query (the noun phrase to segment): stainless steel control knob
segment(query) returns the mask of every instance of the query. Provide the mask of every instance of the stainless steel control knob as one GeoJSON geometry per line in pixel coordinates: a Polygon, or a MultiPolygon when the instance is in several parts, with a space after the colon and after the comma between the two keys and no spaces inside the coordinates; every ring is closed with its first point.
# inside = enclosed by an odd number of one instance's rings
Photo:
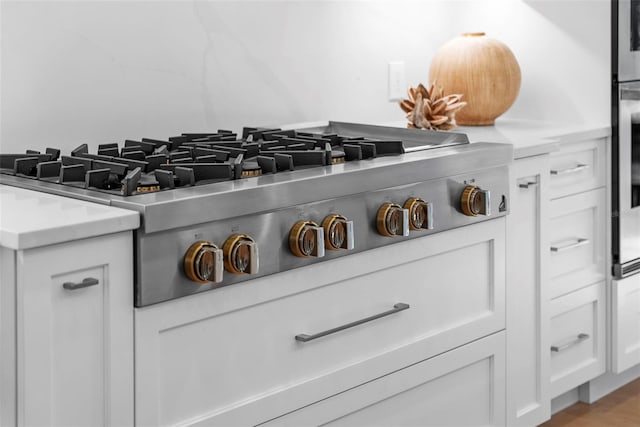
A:
{"type": "Polygon", "coordinates": [[[224,261],[224,266],[227,271],[236,274],[257,274],[259,265],[258,247],[253,238],[245,234],[233,234],[227,239],[223,245],[224,261]]]}
{"type": "Polygon", "coordinates": [[[289,245],[293,254],[299,257],[322,257],[325,255],[324,240],[324,229],[312,221],[298,221],[291,229],[289,235],[289,245]]]}
{"type": "Polygon", "coordinates": [[[221,282],[223,277],[223,251],[211,242],[203,241],[198,241],[191,245],[184,256],[183,264],[185,273],[190,280],[199,284],[204,284],[212,282],[217,283],[221,282]]]}
{"type": "Polygon", "coordinates": [[[409,236],[409,211],[397,204],[393,203],[384,203],[378,210],[376,218],[376,224],[379,234],[389,237],[400,236],[409,236]]]}
{"type": "Polygon", "coordinates": [[[433,229],[433,205],[429,202],[425,202],[422,198],[413,197],[406,200],[403,207],[409,211],[409,226],[410,230],[433,229]]]}
{"type": "Polygon", "coordinates": [[[338,250],[343,249],[350,250],[354,248],[354,242],[353,221],[350,221],[342,215],[336,214],[331,214],[324,218],[322,225],[324,232],[325,248],[331,250],[338,250]]]}
{"type": "Polygon", "coordinates": [[[487,216],[491,215],[490,200],[490,194],[489,190],[483,190],[476,186],[468,185],[463,191],[461,198],[461,208],[464,214],[468,216],[476,216],[483,215],[487,216]]]}

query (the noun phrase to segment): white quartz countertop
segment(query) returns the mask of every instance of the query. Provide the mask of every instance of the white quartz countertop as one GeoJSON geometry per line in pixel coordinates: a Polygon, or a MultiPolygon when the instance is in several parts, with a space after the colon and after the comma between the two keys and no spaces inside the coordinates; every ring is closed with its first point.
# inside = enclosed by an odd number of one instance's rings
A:
{"type": "Polygon", "coordinates": [[[607,137],[611,135],[611,128],[607,125],[596,125],[561,123],[506,119],[497,119],[494,126],[460,126],[454,131],[468,134],[470,142],[493,142],[514,144],[514,158],[523,158],[552,152],[558,150],[558,144],[562,143],[607,137]]]}
{"type": "MultiPolygon", "coordinates": [[[[528,157],[557,151],[560,143],[607,137],[611,135],[611,127],[607,124],[584,124],[558,123],[528,120],[522,120],[498,118],[493,126],[458,126],[453,132],[465,133],[471,142],[485,142],[508,143],[514,145],[514,159],[528,157]]],[[[406,122],[401,121],[387,124],[393,126],[406,127],[406,122]]]]}
{"type": "Polygon", "coordinates": [[[0,246],[6,247],[16,250],[26,249],[139,228],[140,218],[137,212],[24,189],[4,185],[0,185],[0,246]]]}

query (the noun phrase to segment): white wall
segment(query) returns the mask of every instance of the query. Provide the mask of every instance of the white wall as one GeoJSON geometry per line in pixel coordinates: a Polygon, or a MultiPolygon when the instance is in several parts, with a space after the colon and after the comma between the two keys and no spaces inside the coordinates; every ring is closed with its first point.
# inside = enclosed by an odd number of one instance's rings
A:
{"type": "Polygon", "coordinates": [[[387,100],[387,63],[394,60],[405,61],[407,84],[427,82],[430,59],[440,45],[463,31],[483,31],[509,45],[521,64],[523,82],[518,100],[504,117],[603,123],[609,123],[609,0],[543,1],[506,0],[430,1],[124,1],[16,2],[3,0],[0,7],[1,31],[0,151],[7,153],[28,148],[61,147],[65,152],[84,142],[91,145],[147,136],[161,138],[187,131],[224,129],[240,130],[242,125],[261,125],[332,119],[369,122],[401,121],[405,117],[397,105],[387,100]]]}

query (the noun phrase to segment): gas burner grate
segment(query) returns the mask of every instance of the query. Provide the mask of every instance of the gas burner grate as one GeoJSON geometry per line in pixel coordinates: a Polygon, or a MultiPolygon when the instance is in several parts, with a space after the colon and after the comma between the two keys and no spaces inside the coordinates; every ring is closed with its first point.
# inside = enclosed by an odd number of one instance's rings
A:
{"type": "Polygon", "coordinates": [[[331,127],[327,129],[291,129],[244,127],[240,136],[232,131],[219,129],[213,132],[189,132],[163,139],[142,138],[138,140],[126,139],[122,145],[115,143],[99,144],[96,153],[90,153],[88,144],[82,144],[71,151],[70,155],[60,155],[60,150],[48,147],[45,153],[29,150],[23,154],[0,154],[0,173],[125,196],[134,195],[225,181],[251,178],[263,175],[331,165],[405,153],[406,143],[403,139],[390,137],[375,138],[375,132],[365,132],[358,134],[348,127],[334,131],[331,127]]]}

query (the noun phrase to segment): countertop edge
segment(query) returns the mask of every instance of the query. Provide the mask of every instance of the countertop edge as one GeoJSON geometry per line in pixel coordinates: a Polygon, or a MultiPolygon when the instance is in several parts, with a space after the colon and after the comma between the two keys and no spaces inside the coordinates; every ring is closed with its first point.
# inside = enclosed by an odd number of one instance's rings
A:
{"type": "Polygon", "coordinates": [[[15,250],[22,250],[57,244],[115,233],[137,229],[140,225],[140,216],[138,212],[86,202],[60,196],[55,196],[17,188],[0,185],[6,193],[19,194],[23,198],[14,203],[11,199],[5,198],[3,202],[9,205],[2,208],[0,219],[0,246],[15,250]],[[50,202],[37,207],[38,211],[25,219],[24,222],[15,219],[27,208],[33,208],[33,201],[40,199],[50,202]],[[67,212],[76,212],[70,222],[63,219],[51,222],[49,216],[67,212]],[[29,207],[20,206],[20,203],[29,203],[29,207]],[[48,208],[49,204],[54,208],[48,208]]]}
{"type": "Polygon", "coordinates": [[[543,138],[540,139],[540,143],[519,147],[514,147],[514,160],[540,155],[549,154],[560,150],[560,145],[570,143],[579,142],[591,139],[607,138],[611,136],[611,127],[603,126],[569,132],[543,138]]]}
{"type": "Polygon", "coordinates": [[[126,231],[133,230],[139,227],[139,218],[135,212],[131,212],[131,215],[121,217],[105,219],[93,222],[63,226],[55,228],[35,230],[17,233],[13,233],[2,230],[0,237],[0,246],[6,247],[15,250],[23,250],[58,244],[106,235],[126,231]]]}
{"type": "Polygon", "coordinates": [[[567,143],[581,141],[587,139],[593,139],[609,137],[611,136],[611,127],[601,126],[603,127],[597,127],[560,134],[552,137],[551,138],[560,143],[567,143]]]}

